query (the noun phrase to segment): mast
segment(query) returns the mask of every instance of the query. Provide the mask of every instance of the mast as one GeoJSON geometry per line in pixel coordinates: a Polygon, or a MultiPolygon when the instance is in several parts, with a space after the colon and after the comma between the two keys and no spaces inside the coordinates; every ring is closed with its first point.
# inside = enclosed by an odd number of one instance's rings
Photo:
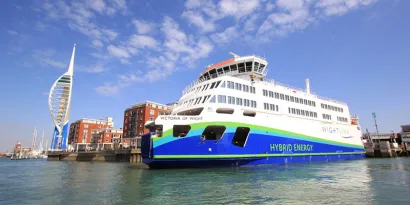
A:
{"type": "Polygon", "coordinates": [[[33,134],[32,148],[31,149],[33,152],[35,148],[36,139],[37,131],[35,126],[33,134]]]}
{"type": "Polygon", "coordinates": [[[39,146],[39,151],[42,152],[43,151],[43,147],[44,133],[44,129],[43,132],[40,145],[39,146]]]}

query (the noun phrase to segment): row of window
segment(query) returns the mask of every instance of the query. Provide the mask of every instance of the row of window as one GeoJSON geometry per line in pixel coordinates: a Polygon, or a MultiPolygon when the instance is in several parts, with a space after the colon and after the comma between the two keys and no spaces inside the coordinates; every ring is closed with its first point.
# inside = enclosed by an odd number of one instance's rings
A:
{"type": "MultiPolygon", "coordinates": [[[[231,96],[228,96],[228,102],[227,100],[227,96],[223,95],[218,95],[218,103],[223,103],[234,104],[242,106],[251,107],[256,108],[257,106],[256,101],[252,100],[244,99],[231,96]]],[[[215,101],[214,97],[209,101],[215,103],[215,101]]]]}
{"type": "Polygon", "coordinates": [[[323,119],[330,120],[331,120],[331,115],[327,114],[322,114],[323,119]]]}
{"type": "Polygon", "coordinates": [[[335,106],[325,104],[321,103],[321,108],[330,110],[339,112],[343,112],[343,108],[342,108],[335,106]]]}
{"type": "Polygon", "coordinates": [[[207,90],[209,87],[209,89],[213,89],[218,87],[220,85],[221,81],[215,81],[217,82],[210,83],[196,87],[197,88],[193,88],[186,93],[194,92],[193,91],[197,92],[202,91],[200,92],[207,90]]]}
{"type": "Polygon", "coordinates": [[[283,94],[271,91],[270,91],[263,89],[263,96],[274,98],[282,100],[284,100],[297,103],[303,104],[315,107],[316,105],[317,104],[313,101],[296,97],[283,94]]]}
{"type": "Polygon", "coordinates": [[[255,95],[256,91],[255,87],[241,84],[242,83],[236,83],[231,81],[227,81],[222,83],[221,88],[225,88],[226,87],[228,88],[237,90],[247,92],[254,93],[255,95]]]}
{"type": "Polygon", "coordinates": [[[203,96],[188,100],[182,103],[181,102],[181,106],[187,104],[187,106],[195,105],[204,103],[209,99],[210,95],[206,95],[208,96],[203,96]]]}
{"type": "Polygon", "coordinates": [[[337,120],[337,121],[342,122],[348,122],[348,119],[344,117],[339,117],[338,115],[337,120]]]}
{"type": "Polygon", "coordinates": [[[290,114],[292,114],[304,116],[315,118],[317,118],[317,113],[315,112],[310,111],[306,110],[303,110],[295,108],[288,108],[289,115],[290,114]]]}
{"type": "MultiPolygon", "coordinates": [[[[225,126],[215,125],[210,125],[205,128],[200,137],[201,141],[212,140],[218,140],[222,139],[223,136],[226,129],[226,127],[225,126]]],[[[250,132],[250,128],[246,127],[237,127],[232,140],[232,144],[236,146],[243,147],[244,147],[250,132]]],[[[176,137],[186,137],[191,129],[191,125],[174,125],[173,128],[173,136],[176,137]]]]}
{"type": "MultiPolygon", "coordinates": [[[[228,66],[216,68],[212,69],[207,72],[206,72],[198,79],[201,80],[208,79],[212,77],[213,78],[218,76],[217,74],[221,75],[225,73],[238,71],[240,73],[247,72],[251,72],[252,70],[252,61],[247,61],[249,62],[243,63],[233,64],[228,66]]],[[[257,72],[262,73],[266,65],[262,64],[257,63],[259,62],[254,62],[253,71],[257,72]]]]}
{"type": "Polygon", "coordinates": [[[271,104],[267,103],[264,103],[264,109],[266,110],[275,111],[279,111],[278,106],[278,105],[271,104]]]}

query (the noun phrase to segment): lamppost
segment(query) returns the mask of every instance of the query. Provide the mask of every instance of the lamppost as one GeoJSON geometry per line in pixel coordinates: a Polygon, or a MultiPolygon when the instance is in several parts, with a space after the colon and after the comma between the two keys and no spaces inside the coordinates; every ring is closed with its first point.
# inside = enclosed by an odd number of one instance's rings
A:
{"type": "Polygon", "coordinates": [[[373,116],[376,129],[377,134],[379,134],[377,123],[376,118],[376,114],[374,111],[372,114],[373,116]]]}

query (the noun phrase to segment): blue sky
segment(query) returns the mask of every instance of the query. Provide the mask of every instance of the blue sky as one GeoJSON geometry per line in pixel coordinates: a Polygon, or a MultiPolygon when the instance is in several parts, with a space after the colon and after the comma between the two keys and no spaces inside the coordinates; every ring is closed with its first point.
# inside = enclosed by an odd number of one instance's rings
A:
{"type": "Polygon", "coordinates": [[[409,85],[410,44],[409,1],[377,0],[275,0],[169,1],[134,1],[112,0],[78,1],[19,1],[5,0],[0,2],[1,17],[0,44],[1,73],[0,82],[2,87],[0,104],[1,116],[0,151],[10,150],[18,139],[26,146],[30,146],[34,126],[43,131],[50,142],[53,126],[47,103],[47,94],[55,79],[67,70],[73,44],[77,44],[75,60],[71,121],[83,118],[101,118],[113,116],[117,128],[122,126],[123,111],[132,104],[146,100],[167,103],[178,100],[185,86],[193,81],[206,66],[231,58],[230,51],[239,55],[256,54],[266,57],[269,63],[269,78],[291,85],[304,88],[304,78],[310,78],[312,91],[320,95],[348,102],[351,113],[359,115],[362,128],[374,131],[371,113],[376,111],[380,132],[400,131],[400,125],[409,123],[408,89],[409,85]]]}

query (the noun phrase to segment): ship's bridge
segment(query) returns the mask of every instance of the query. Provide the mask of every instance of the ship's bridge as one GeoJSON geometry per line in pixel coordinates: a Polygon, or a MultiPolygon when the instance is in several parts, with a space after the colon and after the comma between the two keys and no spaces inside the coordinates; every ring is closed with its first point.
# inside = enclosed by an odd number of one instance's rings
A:
{"type": "Polygon", "coordinates": [[[231,52],[229,53],[234,56],[234,58],[212,65],[208,66],[205,71],[202,72],[198,79],[198,82],[201,82],[222,76],[227,75],[233,76],[240,75],[248,75],[256,77],[264,77],[267,73],[267,61],[261,57],[253,55],[241,57],[231,52]]]}

